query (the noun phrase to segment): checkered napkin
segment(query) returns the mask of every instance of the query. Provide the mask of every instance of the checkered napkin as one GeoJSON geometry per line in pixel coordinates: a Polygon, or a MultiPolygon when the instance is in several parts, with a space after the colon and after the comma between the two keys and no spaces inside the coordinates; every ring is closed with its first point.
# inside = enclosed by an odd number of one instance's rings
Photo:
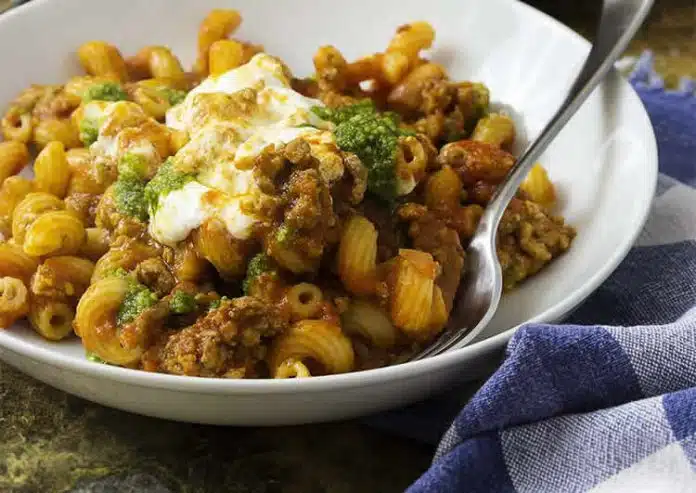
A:
{"type": "MultiPolygon", "coordinates": [[[[409,488],[409,492],[632,492],[696,492],[696,188],[696,88],[693,82],[685,79],[677,91],[665,91],[661,79],[652,71],[652,54],[641,56],[630,78],[648,110],[657,135],[660,155],[659,185],[646,228],[622,265],[568,321],[569,325],[529,325],[520,329],[510,341],[502,366],[460,411],[440,442],[431,468],[409,488]]],[[[432,401],[378,418],[404,430],[421,429],[414,434],[427,440],[447,413],[432,401]]]]}

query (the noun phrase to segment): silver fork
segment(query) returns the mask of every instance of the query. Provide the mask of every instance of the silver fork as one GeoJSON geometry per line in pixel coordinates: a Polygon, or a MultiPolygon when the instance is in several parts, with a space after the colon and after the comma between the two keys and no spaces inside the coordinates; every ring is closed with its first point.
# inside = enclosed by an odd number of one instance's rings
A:
{"type": "Polygon", "coordinates": [[[552,141],[607,74],[624,51],[648,15],[654,0],[604,0],[602,13],[596,40],[581,70],[561,107],[534,141],[530,144],[511,170],[506,179],[497,189],[483,214],[475,234],[467,250],[467,272],[459,287],[448,326],[433,344],[412,357],[411,361],[437,355],[449,350],[461,348],[473,340],[489,323],[496,311],[502,294],[502,274],[496,251],[496,238],[498,226],[504,211],[531,168],[552,141]]]}

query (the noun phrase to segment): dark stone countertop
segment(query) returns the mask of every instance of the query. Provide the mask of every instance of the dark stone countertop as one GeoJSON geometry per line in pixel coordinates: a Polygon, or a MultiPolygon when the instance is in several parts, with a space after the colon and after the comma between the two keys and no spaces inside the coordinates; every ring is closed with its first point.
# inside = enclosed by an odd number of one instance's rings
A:
{"type": "MultiPolygon", "coordinates": [[[[428,467],[432,451],[429,447],[401,438],[389,436],[354,422],[296,427],[255,429],[227,428],[176,423],[137,416],[96,405],[45,386],[0,363],[0,491],[11,493],[78,492],[82,493],[253,492],[337,492],[387,493],[402,491],[428,467]]],[[[696,75],[696,24],[693,0],[660,0],[648,23],[630,49],[633,54],[649,46],[657,53],[658,67],[673,82],[681,75],[696,75]]],[[[598,2],[577,2],[573,0],[528,0],[584,33],[590,33],[598,2]]]]}

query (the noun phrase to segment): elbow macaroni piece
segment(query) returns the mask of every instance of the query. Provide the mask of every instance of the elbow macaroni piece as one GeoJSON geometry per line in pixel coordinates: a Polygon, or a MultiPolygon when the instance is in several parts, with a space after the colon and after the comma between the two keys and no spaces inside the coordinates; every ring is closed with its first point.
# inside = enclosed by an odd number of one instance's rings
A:
{"type": "Polygon", "coordinates": [[[433,173],[428,179],[425,186],[425,203],[429,210],[447,214],[453,212],[461,207],[461,202],[463,187],[461,180],[458,175],[449,165],[445,165],[439,170],[433,173]]]}
{"type": "Polygon", "coordinates": [[[379,307],[375,304],[365,300],[357,299],[350,302],[348,309],[341,316],[342,326],[347,333],[359,335],[363,337],[376,346],[382,348],[390,348],[396,343],[398,334],[396,329],[386,313],[379,307]]]}
{"type": "Polygon", "coordinates": [[[34,164],[35,181],[37,190],[51,194],[64,199],[70,178],[70,171],[66,157],[63,143],[56,141],[52,141],[45,146],[37,157],[34,164]]]}
{"type": "Polygon", "coordinates": [[[74,256],[58,256],[46,259],[38,268],[31,281],[31,290],[32,294],[54,299],[77,298],[82,295],[89,285],[94,268],[94,263],[86,259],[74,256]]]}
{"type": "Polygon", "coordinates": [[[338,254],[338,268],[339,276],[347,290],[356,295],[370,295],[376,290],[376,280],[377,244],[378,232],[369,220],[361,216],[355,215],[348,220],[344,227],[340,242],[338,254]]]}
{"type": "Polygon", "coordinates": [[[496,113],[492,113],[479,120],[471,137],[472,140],[484,142],[499,148],[510,149],[514,142],[516,135],[515,125],[511,118],[505,115],[496,113]]]}
{"type": "Polygon", "coordinates": [[[184,76],[184,72],[180,62],[167,46],[148,46],[140,50],[135,56],[128,60],[127,64],[132,71],[139,75],[146,75],[142,78],[170,78],[177,79],[184,76]]]}
{"type": "Polygon", "coordinates": [[[325,372],[330,374],[343,373],[352,370],[354,365],[354,351],[350,339],[344,335],[339,327],[322,320],[304,320],[293,325],[287,333],[278,337],[274,342],[271,351],[269,360],[272,373],[276,377],[284,362],[291,359],[302,361],[306,359],[310,359],[320,364],[325,372]]]}
{"type": "Polygon", "coordinates": [[[68,211],[51,211],[41,215],[27,228],[24,244],[24,250],[28,255],[37,256],[46,256],[69,255],[78,253],[85,241],[85,228],[81,221],[68,211]]]}
{"type": "Polygon", "coordinates": [[[0,142],[0,181],[3,181],[9,177],[17,174],[28,164],[30,157],[27,147],[23,142],[9,140],[11,141],[0,142]]]}
{"type": "Polygon", "coordinates": [[[295,359],[289,359],[282,362],[277,368],[275,372],[274,378],[282,379],[289,378],[303,378],[310,377],[311,373],[304,363],[295,359]]]}
{"type": "Polygon", "coordinates": [[[31,303],[28,317],[31,325],[36,332],[48,340],[57,341],[64,339],[72,333],[72,324],[75,317],[75,312],[72,306],[66,302],[39,297],[35,297],[31,303]]]}
{"type": "Polygon", "coordinates": [[[30,112],[24,110],[20,107],[16,106],[11,106],[0,121],[0,127],[3,137],[8,141],[12,140],[24,143],[30,142],[33,134],[33,120],[30,112]]]}
{"type": "Polygon", "coordinates": [[[546,171],[539,163],[534,165],[521,185],[520,190],[527,196],[529,200],[549,209],[555,205],[556,201],[556,195],[555,188],[546,171]]]}
{"type": "Polygon", "coordinates": [[[2,277],[0,280],[0,327],[5,328],[9,328],[14,322],[28,314],[29,310],[29,302],[28,291],[23,281],[20,279],[12,277],[2,277]]]}
{"type": "Polygon", "coordinates": [[[221,221],[217,220],[212,220],[204,223],[194,234],[194,244],[198,254],[212,264],[221,276],[225,279],[232,279],[241,277],[245,274],[248,247],[245,241],[239,240],[231,236],[221,221]]]}
{"type": "Polygon", "coordinates": [[[195,71],[202,74],[208,74],[208,57],[210,48],[215,42],[226,38],[232,34],[238,27],[242,20],[241,16],[238,11],[229,9],[214,9],[206,16],[199,27],[198,38],[198,56],[195,67],[195,71]]]}
{"type": "Polygon", "coordinates": [[[137,362],[145,349],[137,345],[133,347],[127,347],[122,344],[119,337],[119,328],[116,322],[116,316],[123,300],[128,292],[129,284],[127,280],[116,277],[110,277],[96,282],[90,286],[81,298],[78,304],[74,321],[75,331],[82,340],[82,343],[86,350],[96,355],[106,362],[122,366],[130,366],[137,362]]]}
{"type": "Polygon", "coordinates": [[[321,289],[316,285],[309,283],[300,283],[291,287],[286,294],[286,298],[293,316],[294,320],[310,319],[316,317],[319,313],[321,309],[323,300],[323,295],[321,289]]]}
{"type": "Polygon", "coordinates": [[[11,176],[3,181],[0,187],[0,231],[6,240],[12,236],[12,219],[13,213],[18,203],[28,194],[33,191],[34,185],[32,181],[26,178],[19,176],[11,176]]]}
{"type": "Polygon", "coordinates": [[[234,40],[223,39],[215,42],[210,46],[209,53],[209,71],[212,76],[218,76],[232,69],[239,67],[244,61],[244,48],[242,44],[234,40]]]}
{"type": "Polygon", "coordinates": [[[122,269],[128,272],[136,268],[139,263],[157,256],[157,251],[153,248],[139,244],[123,247],[116,247],[112,248],[97,260],[92,276],[91,283],[93,284],[111,276],[117,269],[122,269]]]}
{"type": "Polygon", "coordinates": [[[0,276],[18,278],[28,283],[30,278],[38,268],[38,261],[25,253],[22,247],[13,243],[0,242],[0,276]]]}
{"type": "Polygon", "coordinates": [[[85,241],[79,253],[80,255],[89,259],[95,262],[99,260],[104,255],[109,251],[110,239],[108,231],[102,228],[93,227],[85,229],[86,235],[85,241]]]}
{"type": "Polygon", "coordinates": [[[396,260],[390,281],[390,292],[391,318],[394,324],[411,338],[421,341],[426,341],[443,328],[447,317],[447,312],[441,290],[435,284],[435,280],[438,274],[439,266],[429,253],[416,250],[401,250],[396,260]],[[442,316],[444,310],[444,319],[442,316]]]}
{"type": "Polygon", "coordinates": [[[127,80],[127,72],[124,60],[118,49],[114,46],[102,41],[95,40],[85,43],[78,48],[78,55],[80,62],[85,70],[90,75],[111,78],[122,81],[127,80]]]}
{"type": "Polygon", "coordinates": [[[38,148],[42,148],[53,141],[58,141],[62,143],[65,148],[71,148],[80,147],[82,144],[79,137],[78,129],[74,124],[71,118],[63,119],[48,119],[39,121],[34,128],[34,136],[33,140],[38,148]]]}
{"type": "Polygon", "coordinates": [[[63,210],[65,205],[60,199],[52,195],[41,192],[33,192],[28,194],[18,203],[13,212],[12,219],[12,235],[15,242],[20,245],[24,243],[27,230],[36,219],[47,212],[63,210]]]}

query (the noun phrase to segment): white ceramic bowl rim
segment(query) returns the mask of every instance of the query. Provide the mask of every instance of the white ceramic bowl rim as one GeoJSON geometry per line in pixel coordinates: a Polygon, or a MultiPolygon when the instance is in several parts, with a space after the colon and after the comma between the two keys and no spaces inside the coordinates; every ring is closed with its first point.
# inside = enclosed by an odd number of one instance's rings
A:
{"type": "MultiPolygon", "coordinates": [[[[308,393],[362,387],[387,381],[402,381],[446,367],[473,354],[502,348],[517,330],[518,326],[458,350],[420,361],[368,370],[335,375],[318,376],[305,379],[229,379],[182,376],[148,372],[95,363],[87,360],[79,360],[47,348],[37,347],[26,341],[15,338],[5,339],[0,350],[6,349],[57,368],[67,368],[76,372],[145,388],[154,388],[215,394],[222,393],[249,394],[308,393]]],[[[624,238],[619,248],[610,254],[601,268],[596,270],[575,292],[573,297],[568,297],[525,323],[532,323],[539,320],[556,320],[586,299],[614,270],[627,254],[640,232],[641,228],[632,236],[624,238]]],[[[529,6],[518,1],[512,1],[511,8],[533,10],[539,17],[539,21],[566,32],[570,41],[586,50],[590,47],[589,42],[563,24],[529,6]]],[[[20,15],[29,10],[41,8],[41,4],[51,0],[33,0],[2,15],[7,16],[20,15]]],[[[646,152],[651,162],[657,163],[657,150],[653,132],[651,141],[647,143],[646,152]]],[[[647,218],[652,202],[646,200],[641,211],[642,225],[647,218]]],[[[649,171],[647,182],[657,184],[658,171],[656,166],[649,171]]],[[[637,94],[632,89],[629,97],[642,104],[637,94]]]]}

